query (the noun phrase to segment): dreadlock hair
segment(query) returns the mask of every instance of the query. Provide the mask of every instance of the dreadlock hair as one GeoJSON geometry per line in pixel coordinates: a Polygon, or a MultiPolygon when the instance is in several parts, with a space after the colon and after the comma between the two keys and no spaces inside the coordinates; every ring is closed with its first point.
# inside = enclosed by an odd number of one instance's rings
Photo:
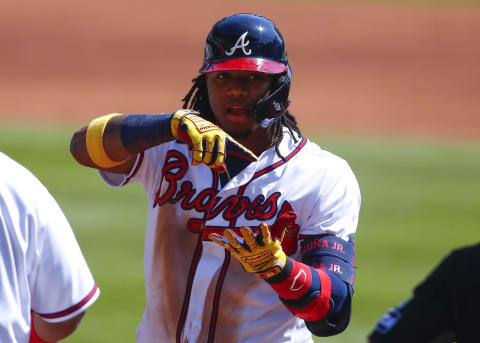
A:
{"type": "MultiPolygon", "coordinates": [[[[191,109],[199,112],[203,118],[211,122],[216,122],[213,112],[210,106],[206,82],[206,74],[201,74],[192,80],[193,84],[191,88],[182,100],[183,102],[183,109],[191,109]]],[[[284,156],[282,156],[279,150],[279,145],[283,137],[283,131],[282,127],[285,126],[289,131],[295,142],[297,141],[293,132],[294,131],[301,137],[301,132],[297,125],[296,118],[287,110],[283,116],[270,127],[270,139],[275,146],[275,150],[278,156],[285,160],[284,156]]]]}

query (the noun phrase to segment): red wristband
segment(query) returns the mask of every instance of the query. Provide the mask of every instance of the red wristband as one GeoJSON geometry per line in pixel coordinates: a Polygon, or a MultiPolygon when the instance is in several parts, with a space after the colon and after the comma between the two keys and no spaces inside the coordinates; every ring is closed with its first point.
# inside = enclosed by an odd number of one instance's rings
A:
{"type": "Polygon", "coordinates": [[[307,321],[313,322],[321,320],[329,311],[331,306],[330,302],[331,292],[331,281],[329,276],[323,270],[319,269],[314,269],[318,274],[320,278],[321,286],[321,293],[316,298],[303,308],[296,308],[290,307],[286,305],[289,310],[297,316],[307,321]]]}
{"type": "Polygon", "coordinates": [[[310,267],[293,259],[290,259],[292,263],[292,268],[290,272],[286,278],[282,281],[278,283],[269,283],[271,287],[275,290],[280,297],[284,299],[296,299],[302,296],[308,291],[312,281],[312,275],[310,267]]]}
{"type": "Polygon", "coordinates": [[[309,321],[317,321],[322,319],[328,312],[331,306],[330,302],[331,292],[331,280],[327,273],[320,269],[316,269],[287,257],[287,264],[284,270],[287,274],[278,282],[269,282],[270,286],[275,290],[284,304],[290,312],[303,319],[309,321]]]}
{"type": "Polygon", "coordinates": [[[31,314],[31,327],[29,343],[55,343],[53,342],[48,342],[40,338],[37,334],[35,330],[33,318],[33,311],[31,314]]]}

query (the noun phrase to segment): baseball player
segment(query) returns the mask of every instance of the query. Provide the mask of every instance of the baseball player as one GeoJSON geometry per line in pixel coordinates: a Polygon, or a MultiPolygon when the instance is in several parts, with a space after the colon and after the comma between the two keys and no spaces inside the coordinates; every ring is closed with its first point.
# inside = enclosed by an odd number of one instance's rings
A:
{"type": "Polygon", "coordinates": [[[100,292],[92,276],[68,222],[57,203],[40,181],[25,168],[4,154],[0,153],[0,237],[0,342],[29,343],[55,342],[68,336],[74,332],[85,312],[97,299],[100,292]]]}
{"type": "Polygon", "coordinates": [[[378,322],[369,336],[369,343],[398,343],[402,342],[421,343],[472,343],[480,341],[477,328],[478,322],[478,310],[480,306],[480,278],[477,272],[480,267],[480,242],[475,245],[463,247],[452,251],[415,289],[411,298],[386,313],[378,322]]]}
{"type": "Polygon", "coordinates": [[[95,119],[75,133],[71,142],[71,151],[75,159],[83,165],[99,169],[102,179],[113,187],[140,181],[149,201],[145,249],[146,309],[137,331],[137,342],[313,342],[312,335],[327,336],[341,333],[349,323],[355,270],[353,237],[356,230],[360,204],[360,194],[356,178],[344,160],[322,149],[302,136],[293,115],[288,111],[291,73],[283,38],[274,23],[264,17],[252,14],[236,14],[222,19],[213,26],[206,40],[205,57],[198,76],[184,99],[183,109],[169,114],[110,114],[95,119]]]}

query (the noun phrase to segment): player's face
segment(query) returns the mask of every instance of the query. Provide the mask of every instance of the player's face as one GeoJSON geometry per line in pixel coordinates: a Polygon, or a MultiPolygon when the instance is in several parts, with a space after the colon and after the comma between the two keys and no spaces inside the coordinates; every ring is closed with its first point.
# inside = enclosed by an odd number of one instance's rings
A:
{"type": "Polygon", "coordinates": [[[272,79],[270,75],[264,73],[248,71],[220,71],[206,74],[207,86],[211,107],[219,126],[235,138],[241,138],[248,137],[258,125],[254,120],[251,113],[254,105],[259,99],[267,94],[271,87],[272,79]]]}

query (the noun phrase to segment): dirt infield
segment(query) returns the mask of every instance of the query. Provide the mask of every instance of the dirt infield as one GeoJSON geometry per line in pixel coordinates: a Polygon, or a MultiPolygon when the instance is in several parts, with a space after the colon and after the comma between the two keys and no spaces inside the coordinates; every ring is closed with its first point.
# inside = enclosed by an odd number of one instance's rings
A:
{"type": "Polygon", "coordinates": [[[49,0],[28,3],[10,0],[0,2],[0,34],[2,45],[0,57],[0,117],[5,119],[52,120],[85,122],[95,116],[110,112],[133,113],[153,113],[173,111],[181,105],[180,100],[189,89],[191,79],[196,75],[203,56],[203,42],[212,24],[221,17],[238,12],[254,12],[265,15],[277,23],[285,38],[293,70],[292,111],[304,129],[335,133],[376,134],[387,135],[391,133],[458,137],[480,139],[480,7],[412,5],[374,5],[277,2],[176,1],[163,2],[150,0],[132,1],[102,0],[93,2],[49,0]]]}

